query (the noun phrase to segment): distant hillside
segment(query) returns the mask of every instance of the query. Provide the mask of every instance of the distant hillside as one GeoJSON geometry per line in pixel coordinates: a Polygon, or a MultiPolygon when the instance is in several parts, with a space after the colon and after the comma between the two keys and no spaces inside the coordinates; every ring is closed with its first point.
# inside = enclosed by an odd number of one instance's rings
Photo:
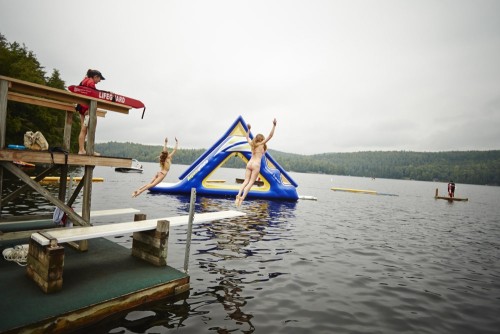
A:
{"type": "MultiPolygon", "coordinates": [[[[398,179],[410,179],[426,181],[446,181],[453,180],[458,183],[489,185],[500,185],[500,150],[488,151],[417,152],[399,151],[384,152],[380,151],[344,153],[328,153],[312,155],[301,155],[269,150],[270,154],[285,170],[298,172],[383,178],[398,179]]],[[[145,145],[130,143],[109,142],[96,144],[96,150],[105,155],[134,158],[144,162],[157,162],[162,146],[145,145]]],[[[191,165],[206,149],[179,149],[173,163],[191,165]]],[[[231,159],[224,167],[230,167],[241,168],[243,165],[240,159],[231,159]]]]}

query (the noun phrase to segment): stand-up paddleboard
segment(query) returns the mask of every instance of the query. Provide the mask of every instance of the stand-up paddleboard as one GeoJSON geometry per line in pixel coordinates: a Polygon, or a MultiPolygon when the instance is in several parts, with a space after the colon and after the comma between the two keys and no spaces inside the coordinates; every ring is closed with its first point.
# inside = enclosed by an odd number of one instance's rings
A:
{"type": "Polygon", "coordinates": [[[73,85],[68,87],[68,90],[75,93],[112,102],[125,105],[136,109],[143,108],[143,115],[144,117],[144,112],[146,108],[144,104],[140,101],[132,98],[121,95],[106,91],[92,89],[91,87],[73,85]]]}
{"type": "Polygon", "coordinates": [[[436,188],[435,195],[435,199],[442,199],[450,201],[450,202],[455,201],[468,201],[468,198],[461,198],[453,197],[443,196],[439,196],[438,192],[438,188],[436,188]]]}

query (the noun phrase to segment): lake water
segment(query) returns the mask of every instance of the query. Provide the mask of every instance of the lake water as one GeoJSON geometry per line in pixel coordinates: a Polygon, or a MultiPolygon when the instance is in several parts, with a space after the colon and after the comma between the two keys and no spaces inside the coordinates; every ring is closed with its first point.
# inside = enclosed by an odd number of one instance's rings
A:
{"type": "MultiPolygon", "coordinates": [[[[456,197],[469,197],[469,202],[451,202],[434,199],[435,189],[439,188],[441,194],[446,194],[446,183],[395,180],[294,173],[289,174],[299,185],[298,194],[316,196],[318,201],[303,200],[293,203],[258,200],[246,200],[240,209],[248,214],[241,218],[194,226],[189,267],[191,290],[179,298],[162,301],[114,316],[85,330],[89,333],[255,333],[500,333],[500,187],[457,184],[456,197]],[[331,191],[331,187],[367,189],[399,196],[384,196],[331,191]]],[[[93,177],[104,177],[106,182],[93,184],[92,210],[132,207],[140,209],[149,219],[188,213],[190,196],[156,195],[146,193],[135,199],[130,198],[132,191],[152,178],[158,169],[158,164],[144,163],[144,174],[118,174],[111,168],[97,167],[93,177]]],[[[170,234],[168,262],[172,267],[183,270],[186,227],[173,227],[170,234]]],[[[235,209],[232,199],[197,197],[196,212],[235,209]]],[[[173,182],[188,166],[173,165],[165,181],[173,182]]],[[[242,170],[223,169],[217,177],[242,177],[242,170]]],[[[33,198],[33,203],[22,208],[28,212],[44,204],[33,198]]],[[[101,217],[95,224],[115,222],[117,218],[101,217]]],[[[130,248],[129,238],[122,238],[118,241],[130,248]]],[[[119,217],[124,221],[131,217],[119,217]]]]}

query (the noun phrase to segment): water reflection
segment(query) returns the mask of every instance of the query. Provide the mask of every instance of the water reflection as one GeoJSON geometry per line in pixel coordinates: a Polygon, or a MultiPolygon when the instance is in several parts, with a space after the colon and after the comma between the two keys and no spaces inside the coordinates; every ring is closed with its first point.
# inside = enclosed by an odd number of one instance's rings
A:
{"type": "MultiPolygon", "coordinates": [[[[1,202],[1,218],[7,218],[12,216],[27,215],[52,214],[54,209],[54,205],[45,199],[42,195],[38,193],[30,187],[28,186],[24,192],[9,202],[1,202]]],[[[3,175],[2,192],[1,197],[3,198],[21,187],[25,185],[20,179],[10,173],[5,169],[3,175]]],[[[51,182],[49,183],[42,183],[43,187],[54,196],[58,196],[59,186],[59,182],[51,182]]],[[[41,165],[33,169],[28,169],[23,171],[30,177],[34,177],[47,169],[46,165],[41,165]]],[[[80,167],[70,167],[68,170],[68,176],[82,176],[84,170],[80,167]]],[[[81,192],[74,204],[77,206],[80,202],[81,192]]],[[[53,176],[59,176],[57,171],[53,176]]],[[[74,183],[72,187],[76,187],[76,183],[74,183]]]]}
{"type": "MultiPolygon", "coordinates": [[[[251,247],[257,242],[268,240],[277,240],[286,235],[287,225],[286,220],[293,216],[296,203],[258,200],[253,200],[245,203],[242,209],[247,215],[246,217],[201,224],[193,232],[193,242],[205,242],[206,247],[199,247],[195,255],[198,267],[207,273],[204,277],[215,277],[208,282],[207,290],[193,293],[191,299],[195,300],[199,299],[207,303],[219,303],[226,314],[226,320],[231,319],[235,326],[245,333],[254,333],[255,327],[252,322],[253,315],[244,311],[249,299],[253,299],[251,289],[252,283],[267,281],[285,273],[265,273],[266,268],[258,265],[259,261],[244,261],[249,257],[260,257],[267,260],[272,257],[279,261],[290,250],[284,249],[277,250],[251,247]],[[245,324],[245,329],[241,328],[245,324]]],[[[213,200],[205,198],[200,200],[201,212],[205,209],[214,210],[223,210],[225,207],[217,207],[213,200]]],[[[217,326],[210,328],[220,333],[225,333],[230,331],[227,320],[222,328],[217,326]]]]}
{"type": "MultiPolygon", "coordinates": [[[[21,194],[9,202],[2,202],[2,207],[1,214],[2,218],[6,218],[19,215],[45,214],[52,213],[54,206],[45,199],[42,195],[38,193],[30,187],[28,188],[21,194]]],[[[4,179],[2,197],[3,198],[25,184],[17,179],[14,179],[4,179]]],[[[44,185],[45,189],[57,197],[58,191],[58,184],[49,184],[44,185]]]]}
{"type": "Polygon", "coordinates": [[[102,333],[158,333],[165,332],[172,329],[179,329],[185,327],[184,321],[192,316],[201,315],[208,312],[198,312],[190,307],[187,301],[189,300],[189,291],[162,301],[143,305],[132,311],[121,312],[105,319],[105,320],[90,327],[84,327],[72,332],[73,334],[102,333]]]}
{"type": "MultiPolygon", "coordinates": [[[[433,199],[436,183],[343,177],[335,177],[344,186],[368,189],[376,184],[379,191],[397,193],[401,196],[366,196],[332,192],[328,186],[329,175],[297,175],[298,183],[319,200],[294,203],[253,200],[245,201],[241,209],[248,214],[244,218],[194,225],[190,266],[191,288],[188,294],[142,306],[132,311],[121,313],[87,329],[84,333],[167,333],[173,330],[185,333],[258,333],[397,333],[410,332],[497,333],[500,326],[498,297],[500,289],[499,243],[500,187],[464,186],[460,187],[473,201],[451,204],[433,199]]],[[[158,166],[152,165],[151,173],[144,175],[120,175],[109,169],[96,176],[105,177],[107,182],[95,184],[96,209],[103,209],[112,204],[138,208],[150,218],[188,214],[189,196],[143,194],[140,198],[131,199],[129,190],[141,185],[158,166]]],[[[187,226],[177,226],[170,231],[168,257],[169,265],[178,269],[183,267],[187,226]]],[[[233,199],[197,197],[196,212],[235,209],[233,199]]]]}
{"type": "MultiPolygon", "coordinates": [[[[275,243],[268,242],[269,248],[262,248],[262,242],[279,240],[288,237],[289,231],[288,221],[295,216],[296,202],[249,200],[240,208],[247,216],[193,225],[192,247],[195,251],[191,256],[190,274],[191,278],[191,291],[185,294],[159,301],[116,316],[92,327],[92,332],[101,333],[131,333],[164,332],[170,329],[180,329],[189,326],[189,332],[195,332],[198,327],[202,333],[208,329],[219,333],[228,333],[236,330],[245,333],[254,333],[253,314],[245,310],[248,302],[254,298],[254,290],[259,289],[255,284],[272,280],[279,276],[289,274],[284,272],[269,272],[268,266],[262,264],[271,261],[280,261],[292,250],[286,247],[272,248],[275,243]],[[253,261],[246,261],[251,256],[253,261]]],[[[200,197],[196,199],[195,213],[235,209],[233,201],[224,198],[200,197]]],[[[168,195],[168,200],[172,201],[177,212],[184,215],[189,211],[189,196],[181,195],[168,195]]],[[[186,238],[186,228],[184,227],[170,232],[170,242],[179,245],[183,255],[186,238]]],[[[169,251],[169,258],[180,256],[169,251]]]]}

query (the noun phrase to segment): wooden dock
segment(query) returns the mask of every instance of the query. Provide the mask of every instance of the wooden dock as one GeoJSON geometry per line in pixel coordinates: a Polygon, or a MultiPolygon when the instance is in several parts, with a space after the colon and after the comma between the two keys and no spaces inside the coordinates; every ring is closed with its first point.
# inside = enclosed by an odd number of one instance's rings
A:
{"type": "MultiPolygon", "coordinates": [[[[187,271],[181,272],[168,266],[166,252],[169,225],[166,221],[151,223],[110,224],[105,227],[90,225],[93,174],[94,166],[131,167],[133,159],[99,156],[93,156],[97,116],[103,117],[109,111],[127,114],[131,107],[76,94],[66,91],[2,76],[0,77],[0,245],[2,249],[30,242],[26,268],[9,261],[0,261],[0,333],[66,333],[96,322],[110,315],[156,300],[188,293],[190,279],[187,271]],[[68,154],[57,152],[6,149],[7,109],[8,101],[12,101],[46,107],[65,114],[62,148],[69,152],[74,106],[78,103],[89,105],[90,117],[87,138],[86,155],[68,154]],[[1,206],[10,202],[30,188],[64,212],[73,223],[76,228],[49,228],[51,220],[41,215],[1,217],[1,206]],[[84,166],[84,174],[72,193],[67,195],[68,166],[84,166]],[[111,241],[102,236],[133,232],[136,245],[132,251],[111,241]],[[18,160],[49,165],[33,179],[13,163],[18,160]],[[22,186],[2,197],[5,171],[22,180],[22,186]],[[46,176],[57,174],[60,181],[58,195],[54,196],[41,182],[46,176]],[[82,212],[74,212],[71,206],[82,191],[82,212]]],[[[218,219],[219,215],[212,215],[210,219],[218,219]]]]}
{"type": "MultiPolygon", "coordinates": [[[[2,273],[0,277],[0,332],[4,333],[66,333],[96,322],[115,313],[133,308],[145,303],[185,293],[189,290],[189,274],[167,266],[167,250],[169,230],[170,226],[203,222],[242,216],[244,213],[230,210],[226,211],[192,214],[195,200],[191,201],[190,215],[169,217],[159,219],[145,220],[145,215],[137,214],[132,222],[83,227],[54,229],[46,232],[34,233],[31,237],[26,268],[4,261],[0,261],[0,269],[2,273]],[[133,242],[131,250],[102,237],[133,233],[133,242]],[[79,240],[83,238],[90,238],[88,252],[80,252],[70,247],[64,248],[61,243],[79,240]],[[50,305],[50,307],[40,307],[40,305],[50,305]]],[[[114,213],[110,211],[102,214],[114,213]]]]}
{"type": "Polygon", "coordinates": [[[0,261],[0,295],[0,333],[66,333],[96,322],[118,312],[134,308],[142,304],[189,292],[190,276],[169,266],[155,266],[132,256],[130,250],[114,242],[104,238],[90,239],[88,252],[80,252],[70,247],[65,251],[64,288],[55,294],[44,294],[26,275],[26,268],[7,261],[0,261]]]}

